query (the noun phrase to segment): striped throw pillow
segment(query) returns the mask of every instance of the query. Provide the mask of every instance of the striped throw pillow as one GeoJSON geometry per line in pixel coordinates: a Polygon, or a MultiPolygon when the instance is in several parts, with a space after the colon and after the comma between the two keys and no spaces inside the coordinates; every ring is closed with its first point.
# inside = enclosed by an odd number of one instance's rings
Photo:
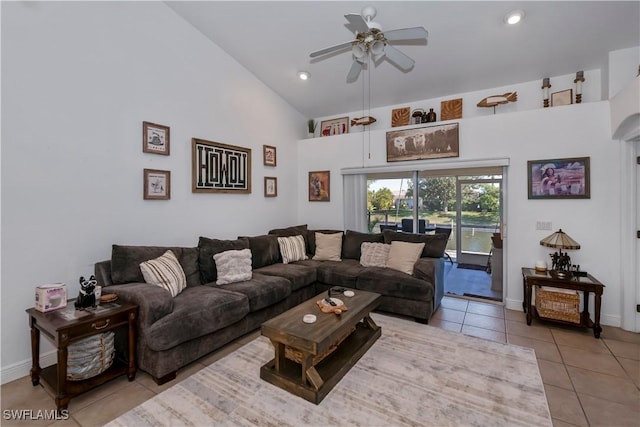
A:
{"type": "Polygon", "coordinates": [[[176,256],[171,250],[167,250],[163,255],[152,260],[146,261],[140,264],[140,268],[145,281],[146,282],[163,288],[170,292],[173,298],[186,288],[186,276],[176,256]]]}
{"type": "Polygon", "coordinates": [[[295,236],[287,237],[278,237],[278,242],[284,265],[285,264],[296,261],[305,260],[307,259],[306,252],[306,247],[304,239],[300,234],[295,236]]]}

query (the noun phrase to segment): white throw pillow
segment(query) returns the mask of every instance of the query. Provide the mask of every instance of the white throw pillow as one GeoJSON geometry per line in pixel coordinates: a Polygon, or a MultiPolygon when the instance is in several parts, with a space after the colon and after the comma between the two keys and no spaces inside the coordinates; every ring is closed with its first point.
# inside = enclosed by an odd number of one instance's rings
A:
{"type": "Polygon", "coordinates": [[[296,261],[305,260],[307,259],[306,252],[306,244],[302,235],[295,235],[297,236],[283,237],[278,237],[278,243],[283,262],[285,264],[296,261]]]}
{"type": "Polygon", "coordinates": [[[391,245],[382,243],[366,242],[361,243],[361,252],[360,265],[367,267],[386,267],[386,265],[391,245]]]}
{"type": "Polygon", "coordinates": [[[220,285],[246,281],[252,279],[252,256],[249,248],[240,250],[230,250],[213,255],[213,258],[216,265],[217,275],[216,285],[220,285]]]}
{"type": "Polygon", "coordinates": [[[171,293],[173,298],[186,288],[186,277],[182,268],[176,256],[171,250],[167,250],[162,256],[152,260],[146,261],[140,264],[140,268],[145,281],[147,283],[162,287],[171,293]]]}
{"type": "Polygon", "coordinates": [[[316,249],[313,258],[315,260],[341,261],[342,237],[343,233],[339,233],[325,234],[316,232],[315,235],[316,249]]]}
{"type": "Polygon", "coordinates": [[[413,271],[414,265],[420,257],[426,243],[413,243],[398,241],[392,241],[390,246],[391,246],[387,260],[387,267],[396,270],[412,275],[413,271]]]}

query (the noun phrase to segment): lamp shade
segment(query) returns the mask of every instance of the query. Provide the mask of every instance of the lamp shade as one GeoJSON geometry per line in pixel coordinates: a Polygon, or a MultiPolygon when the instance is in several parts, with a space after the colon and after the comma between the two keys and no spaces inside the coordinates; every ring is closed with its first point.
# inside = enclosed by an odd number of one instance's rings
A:
{"type": "Polygon", "coordinates": [[[540,244],[547,247],[562,249],[571,249],[575,250],[580,249],[580,244],[578,243],[560,229],[558,231],[545,238],[540,241],[540,244]]]}

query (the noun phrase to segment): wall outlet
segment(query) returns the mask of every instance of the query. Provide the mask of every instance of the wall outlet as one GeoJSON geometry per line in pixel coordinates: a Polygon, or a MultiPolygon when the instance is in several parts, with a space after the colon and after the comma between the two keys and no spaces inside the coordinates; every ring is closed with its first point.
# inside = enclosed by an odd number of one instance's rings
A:
{"type": "Polygon", "coordinates": [[[536,224],[536,230],[552,230],[552,222],[550,221],[537,221],[536,224]]]}

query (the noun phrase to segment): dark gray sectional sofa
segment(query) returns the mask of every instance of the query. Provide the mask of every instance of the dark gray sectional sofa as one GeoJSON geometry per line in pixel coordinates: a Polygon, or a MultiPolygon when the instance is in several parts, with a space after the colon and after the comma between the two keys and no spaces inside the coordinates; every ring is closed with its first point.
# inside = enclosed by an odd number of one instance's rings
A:
{"type": "Polygon", "coordinates": [[[159,385],[175,378],[177,370],[239,337],[258,328],[266,320],[332,287],[338,286],[375,292],[383,295],[379,310],[413,317],[418,321],[427,322],[440,303],[444,290],[443,274],[444,266],[443,254],[447,241],[440,235],[414,235],[390,231],[380,234],[371,234],[348,231],[344,234],[342,248],[342,261],[319,261],[311,259],[315,251],[315,232],[334,233],[340,230],[308,230],[306,225],[270,230],[266,236],[240,237],[236,240],[222,240],[200,237],[197,247],[158,247],[113,245],[111,260],[95,263],[95,274],[103,293],[116,293],[121,300],[133,302],[139,306],[137,339],[137,366],[150,374],[159,385]],[[422,256],[414,266],[413,275],[381,267],[364,267],[360,265],[360,247],[363,242],[389,243],[394,240],[426,242],[422,256]],[[169,249],[174,252],[185,273],[188,287],[175,297],[163,288],[145,283],[139,267],[140,263],[160,256],[169,249]],[[222,285],[215,285],[217,274],[213,255],[229,250],[250,248],[252,256],[252,278],[247,281],[222,285]],[[309,259],[287,264],[282,264],[277,236],[303,235],[309,259]]]}

